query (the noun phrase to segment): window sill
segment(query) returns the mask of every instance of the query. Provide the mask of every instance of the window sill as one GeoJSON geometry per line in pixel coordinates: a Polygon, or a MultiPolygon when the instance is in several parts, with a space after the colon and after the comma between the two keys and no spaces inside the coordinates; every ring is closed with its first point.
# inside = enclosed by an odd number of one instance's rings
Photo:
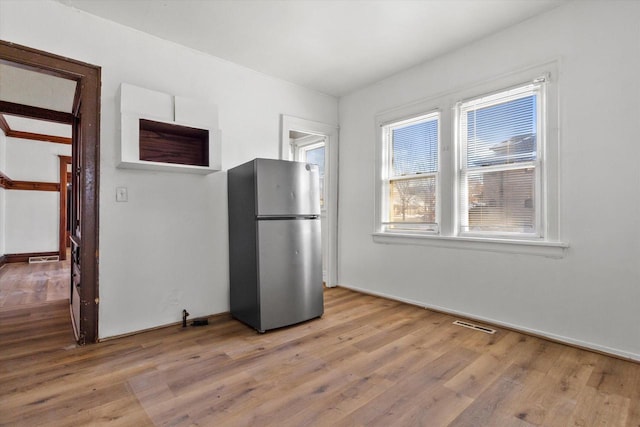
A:
{"type": "Polygon", "coordinates": [[[477,250],[494,252],[532,255],[558,259],[563,258],[569,245],[562,242],[556,242],[525,240],[519,240],[499,238],[461,237],[454,237],[420,234],[422,235],[395,233],[387,233],[375,232],[372,236],[375,243],[392,244],[419,245],[455,249],[477,250]]]}

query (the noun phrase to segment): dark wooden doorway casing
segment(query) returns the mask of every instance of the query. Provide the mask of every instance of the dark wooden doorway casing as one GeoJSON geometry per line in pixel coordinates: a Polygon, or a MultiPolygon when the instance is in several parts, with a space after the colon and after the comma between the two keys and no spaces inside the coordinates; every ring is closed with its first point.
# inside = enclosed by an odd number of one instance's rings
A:
{"type": "Polygon", "coordinates": [[[74,209],[78,213],[71,228],[72,238],[81,245],[77,262],[82,273],[81,284],[78,289],[80,299],[77,339],[80,344],[98,342],[98,298],[99,218],[99,146],[101,71],[100,67],[9,42],[0,40],[0,62],[10,65],[78,82],[77,91],[72,113],[75,119],[72,151],[74,155],[73,162],[72,179],[75,186],[72,198],[77,199],[77,205],[74,209]]]}
{"type": "Polygon", "coordinates": [[[67,184],[72,182],[72,178],[69,178],[68,173],[68,166],[72,164],[72,157],[59,155],[59,181],[60,185],[59,220],[59,260],[66,260],[67,247],[71,245],[69,240],[71,231],[68,225],[68,204],[72,201],[67,198],[67,184]]]}

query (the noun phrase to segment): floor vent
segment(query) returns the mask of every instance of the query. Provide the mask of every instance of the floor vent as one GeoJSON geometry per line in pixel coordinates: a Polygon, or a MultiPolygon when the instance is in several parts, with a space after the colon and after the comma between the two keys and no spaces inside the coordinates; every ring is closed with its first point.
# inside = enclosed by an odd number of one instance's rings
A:
{"type": "Polygon", "coordinates": [[[59,261],[59,257],[60,256],[57,255],[53,256],[39,256],[29,257],[29,263],[38,263],[53,262],[57,262],[59,261]]]}
{"type": "Polygon", "coordinates": [[[457,320],[453,322],[453,324],[472,329],[484,332],[488,334],[495,334],[496,330],[486,327],[477,325],[462,321],[458,320],[457,320]]]}

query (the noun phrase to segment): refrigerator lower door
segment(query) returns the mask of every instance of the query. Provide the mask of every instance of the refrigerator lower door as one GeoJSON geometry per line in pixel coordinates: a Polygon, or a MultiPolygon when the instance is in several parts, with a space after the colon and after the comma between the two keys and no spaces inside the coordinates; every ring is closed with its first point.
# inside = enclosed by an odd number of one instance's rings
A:
{"type": "Polygon", "coordinates": [[[290,325],[323,315],[323,294],[320,220],[300,220],[266,220],[258,221],[258,240],[259,290],[261,331],[290,325]]]}

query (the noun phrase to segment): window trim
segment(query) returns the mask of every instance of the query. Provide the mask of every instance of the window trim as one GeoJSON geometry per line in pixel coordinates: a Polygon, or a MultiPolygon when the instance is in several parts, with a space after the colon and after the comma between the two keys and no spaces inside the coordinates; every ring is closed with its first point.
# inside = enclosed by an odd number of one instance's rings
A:
{"type": "MultiPolygon", "coordinates": [[[[327,140],[327,136],[325,135],[309,134],[308,136],[300,138],[297,140],[290,143],[291,154],[294,161],[302,161],[307,162],[307,152],[316,149],[321,148],[325,148],[325,164],[326,166],[327,150],[326,144],[327,140]],[[305,160],[301,160],[303,156],[305,160]]],[[[326,206],[325,202],[328,196],[326,182],[326,169],[325,167],[323,179],[325,178],[322,188],[321,213],[326,214],[326,206]]]]}
{"type": "Polygon", "coordinates": [[[456,249],[462,249],[544,256],[554,258],[563,258],[569,245],[560,239],[560,214],[559,133],[560,126],[559,71],[558,59],[524,68],[437,94],[433,96],[380,112],[375,117],[376,143],[374,227],[372,237],[374,242],[386,244],[405,244],[456,249]],[[455,142],[459,131],[457,124],[457,103],[501,92],[534,81],[541,75],[547,78],[543,94],[545,102],[539,102],[540,114],[546,124],[546,128],[540,138],[545,138],[539,160],[544,167],[539,168],[542,195],[540,213],[545,220],[543,237],[531,237],[459,235],[459,206],[458,197],[460,150],[455,142]],[[381,186],[383,161],[382,126],[392,122],[419,116],[436,111],[440,111],[439,136],[439,174],[438,191],[439,233],[384,231],[382,227],[382,201],[383,195],[381,186]]]}
{"type": "Polygon", "coordinates": [[[570,244],[563,242],[555,242],[535,240],[479,237],[455,236],[449,236],[422,234],[375,232],[371,234],[375,243],[391,244],[414,245],[436,247],[450,249],[469,249],[501,253],[512,253],[528,255],[535,255],[550,258],[559,259],[564,257],[570,244]]]}
{"type": "Polygon", "coordinates": [[[458,179],[456,187],[457,220],[456,234],[461,237],[480,237],[521,240],[543,240],[546,235],[544,208],[545,195],[544,174],[545,164],[544,160],[547,126],[544,108],[547,100],[545,95],[546,83],[550,80],[548,73],[544,75],[507,88],[456,103],[455,125],[458,131],[453,142],[459,150],[459,158],[457,171],[458,179]],[[471,173],[516,170],[526,169],[531,166],[535,171],[535,177],[534,206],[536,206],[535,217],[535,231],[531,233],[484,231],[476,230],[465,232],[462,228],[463,212],[467,209],[461,196],[465,182],[465,175],[471,173]],[[467,139],[462,136],[463,132],[467,129],[464,117],[467,111],[476,109],[480,106],[484,108],[519,99],[535,94],[537,98],[536,107],[536,159],[531,161],[489,166],[481,166],[471,167],[465,166],[467,161],[467,139]],[[469,109],[465,108],[465,104],[472,104],[469,109]]]}
{"type": "Polygon", "coordinates": [[[311,150],[325,145],[326,141],[326,135],[308,134],[308,136],[299,139],[290,143],[291,156],[294,161],[299,161],[299,152],[311,150]]]}
{"type": "Polygon", "coordinates": [[[377,181],[380,187],[377,192],[379,206],[377,227],[378,231],[386,233],[409,234],[439,234],[440,226],[440,201],[441,187],[440,183],[441,151],[441,139],[442,115],[440,109],[435,108],[417,115],[412,112],[407,115],[401,115],[394,119],[379,123],[379,148],[378,153],[381,157],[380,169],[380,177],[377,181]],[[393,129],[428,122],[436,119],[438,136],[437,141],[437,172],[432,172],[398,176],[390,174],[393,167],[392,152],[393,148],[391,142],[390,135],[393,129]],[[435,192],[436,202],[435,225],[423,222],[418,223],[428,227],[423,230],[411,227],[394,229],[388,228],[389,225],[402,223],[393,222],[388,219],[390,197],[384,196],[390,192],[390,185],[392,181],[404,180],[429,177],[434,176],[436,180],[436,187],[435,192]]]}

